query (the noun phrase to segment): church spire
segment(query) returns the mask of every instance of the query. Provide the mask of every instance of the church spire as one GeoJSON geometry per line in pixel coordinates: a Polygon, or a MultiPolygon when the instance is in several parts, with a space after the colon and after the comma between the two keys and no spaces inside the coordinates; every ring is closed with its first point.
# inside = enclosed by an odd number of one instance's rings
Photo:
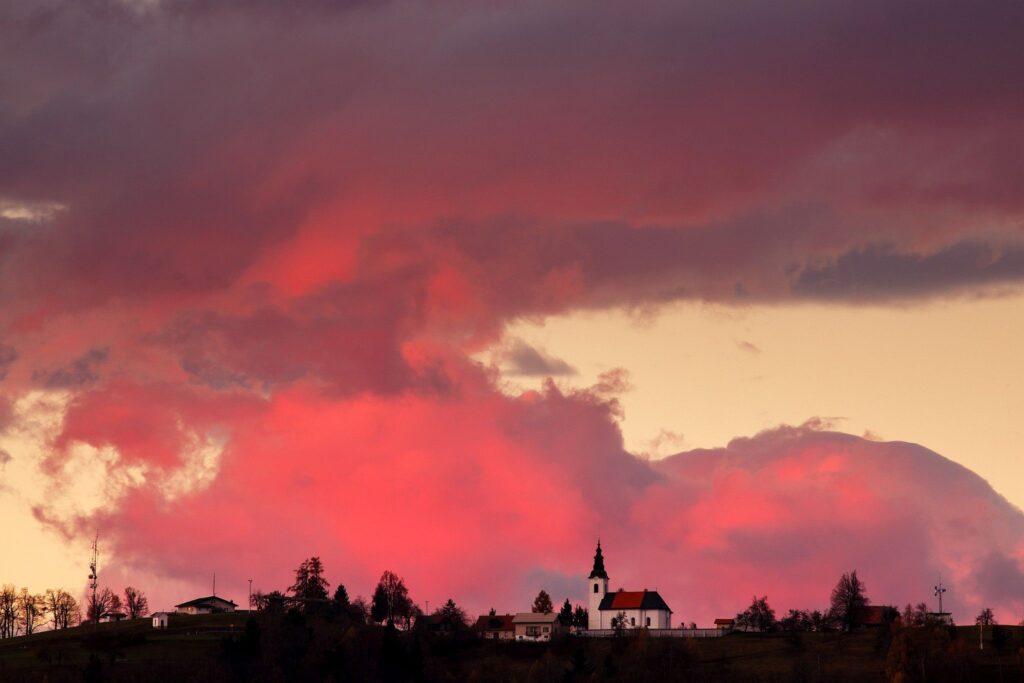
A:
{"type": "Polygon", "coordinates": [[[600,543],[600,540],[598,539],[593,568],[588,579],[601,578],[606,580],[609,578],[604,567],[604,560],[600,543]]]}

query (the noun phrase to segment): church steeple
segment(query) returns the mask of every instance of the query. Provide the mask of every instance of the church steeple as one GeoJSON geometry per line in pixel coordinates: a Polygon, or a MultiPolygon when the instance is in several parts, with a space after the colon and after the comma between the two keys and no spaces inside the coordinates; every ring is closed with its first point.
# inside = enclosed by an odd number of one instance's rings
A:
{"type": "Polygon", "coordinates": [[[609,579],[604,566],[604,560],[600,543],[599,538],[594,559],[593,568],[588,578],[590,579],[599,578],[607,580],[609,579]]]}

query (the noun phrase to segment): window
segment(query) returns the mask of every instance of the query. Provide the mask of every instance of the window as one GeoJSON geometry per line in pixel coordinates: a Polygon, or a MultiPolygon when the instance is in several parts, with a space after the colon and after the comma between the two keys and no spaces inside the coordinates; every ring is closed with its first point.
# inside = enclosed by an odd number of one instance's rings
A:
{"type": "Polygon", "coordinates": [[[648,626],[648,628],[651,624],[651,619],[652,618],[648,617],[646,619],[646,626],[648,626]]]}
{"type": "Polygon", "coordinates": [[[593,587],[593,591],[594,593],[598,593],[599,591],[599,584],[597,583],[595,583],[593,587]]]}
{"type": "Polygon", "coordinates": [[[634,626],[636,625],[636,620],[634,616],[632,619],[631,617],[631,625],[634,626]]]}
{"type": "Polygon", "coordinates": [[[549,627],[545,626],[542,630],[544,633],[548,633],[549,631],[549,627]]]}

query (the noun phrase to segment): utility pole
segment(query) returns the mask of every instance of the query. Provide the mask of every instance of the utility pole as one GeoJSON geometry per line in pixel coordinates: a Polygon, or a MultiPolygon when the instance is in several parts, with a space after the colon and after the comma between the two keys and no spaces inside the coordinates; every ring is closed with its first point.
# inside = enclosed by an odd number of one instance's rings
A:
{"type": "Polygon", "coordinates": [[[249,577],[248,581],[249,587],[249,597],[248,602],[249,610],[251,611],[253,606],[252,593],[252,587],[253,579],[249,577]]]}

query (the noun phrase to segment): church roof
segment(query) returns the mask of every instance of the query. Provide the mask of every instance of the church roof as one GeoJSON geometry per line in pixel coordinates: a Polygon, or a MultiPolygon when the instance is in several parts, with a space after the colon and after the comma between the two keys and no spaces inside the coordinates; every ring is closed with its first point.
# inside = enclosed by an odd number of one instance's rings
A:
{"type": "Polygon", "coordinates": [[[616,592],[606,594],[597,608],[602,611],[615,611],[628,609],[672,611],[657,591],[625,591],[620,589],[616,592]]]}
{"type": "Polygon", "coordinates": [[[604,560],[600,543],[598,539],[593,568],[588,578],[590,579],[597,578],[602,578],[607,580],[609,578],[604,567],[604,560]]]}

